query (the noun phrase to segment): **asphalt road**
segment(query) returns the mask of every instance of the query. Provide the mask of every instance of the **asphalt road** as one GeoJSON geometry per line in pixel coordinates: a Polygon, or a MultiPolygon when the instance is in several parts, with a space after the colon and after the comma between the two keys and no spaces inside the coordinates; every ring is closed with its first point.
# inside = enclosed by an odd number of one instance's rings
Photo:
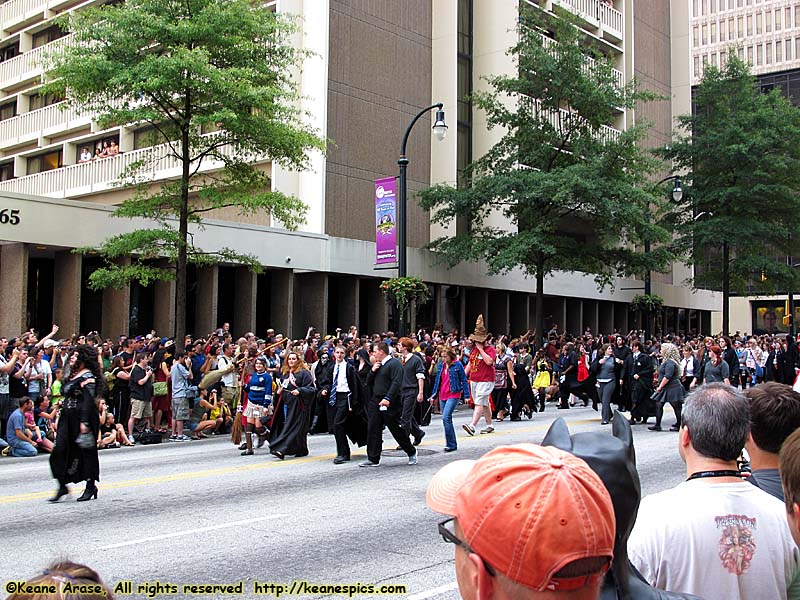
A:
{"type": "MultiPolygon", "coordinates": [[[[56,488],[45,456],[25,459],[0,458],[0,581],[5,592],[43,570],[52,561],[64,557],[93,566],[113,588],[121,582],[132,581],[131,593],[120,585],[117,598],[151,598],[200,597],[203,590],[182,589],[183,584],[242,584],[242,593],[214,593],[216,597],[234,598],[277,597],[278,588],[266,586],[257,595],[255,583],[287,585],[282,597],[287,597],[291,583],[405,585],[407,592],[393,597],[417,600],[458,598],[453,565],[453,546],[442,542],[435,524],[444,517],[428,510],[424,499],[427,482],[439,467],[454,459],[477,458],[493,446],[526,441],[539,442],[555,417],[566,417],[573,432],[600,429],[599,414],[589,409],[556,410],[549,404],[546,412],[529,421],[496,424],[495,434],[467,437],[460,428],[471,412],[465,409],[455,414],[460,450],[446,455],[440,417],[435,417],[420,448],[419,465],[409,467],[387,432],[380,469],[357,468],[365,450],[354,451],[352,462],[334,467],[335,445],[332,436],[310,436],[310,457],[280,461],[270,456],[265,448],[252,457],[242,457],[227,438],[100,451],[101,477],[98,500],[77,504],[78,486],[58,505],[46,502],[56,488]]],[[[685,473],[677,451],[677,433],[652,433],[641,425],[633,427],[637,459],[644,495],[671,487],[683,479],[685,473]]],[[[319,593],[301,593],[299,597],[345,597],[319,593]]],[[[672,425],[672,414],[665,414],[664,424],[672,425]]],[[[375,597],[356,593],[352,597],[375,597]]]]}

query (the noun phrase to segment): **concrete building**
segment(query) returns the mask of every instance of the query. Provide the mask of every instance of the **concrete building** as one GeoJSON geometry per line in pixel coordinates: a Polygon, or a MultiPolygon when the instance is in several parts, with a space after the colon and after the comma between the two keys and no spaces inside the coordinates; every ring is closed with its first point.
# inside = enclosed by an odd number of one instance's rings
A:
{"type": "MultiPolygon", "coordinates": [[[[671,7],[656,0],[631,0],[407,0],[403,2],[339,0],[277,0],[269,3],[276,10],[300,14],[303,27],[296,40],[314,53],[299,77],[304,106],[317,126],[333,143],[327,156],[315,155],[311,172],[295,173],[265,162],[275,189],[296,194],[309,206],[307,222],[294,233],[265,217],[244,224],[234,212],[215,214],[204,230],[194,232],[198,245],[212,249],[226,246],[258,256],[266,271],[258,276],[234,264],[191,270],[187,330],[201,336],[227,320],[235,331],[263,331],[268,327],[299,337],[310,324],[323,331],[356,324],[361,331],[385,330],[394,318],[377,285],[396,272],[375,270],[374,179],[396,175],[400,141],[406,126],[418,111],[436,101],[444,102],[451,133],[438,143],[420,122],[408,144],[410,194],[438,182],[455,183],[465,164],[488,149],[497,133],[487,131],[481,115],[462,99],[464,94],[485,84],[480,76],[508,71],[512,65],[505,52],[514,40],[520,1],[547,11],[569,10],[578,16],[585,35],[613,59],[621,84],[636,76],[648,87],[672,97],[676,80],[670,41],[671,7]]],[[[119,174],[146,151],[146,131],[132,124],[101,130],[88,113],[61,110],[57,99],[40,95],[42,53],[69,41],[69,35],[53,25],[54,16],[94,3],[71,0],[8,0],[0,6],[0,301],[0,334],[12,336],[32,325],[44,329],[57,321],[65,334],[98,329],[106,336],[150,331],[169,334],[174,328],[173,283],[94,292],[85,287],[88,275],[99,265],[98,257],[72,254],[74,247],[94,246],[113,233],[148,227],[148,223],[109,218],[115,206],[131,192],[114,186],[119,174]],[[82,150],[113,139],[123,152],[112,158],[81,163],[82,150]]],[[[517,273],[489,278],[481,265],[463,265],[447,271],[422,247],[432,239],[464,225],[456,222],[443,229],[431,224],[427,214],[410,200],[408,213],[409,271],[432,285],[432,300],[417,314],[417,324],[469,329],[480,312],[491,330],[521,332],[532,326],[534,282],[517,273]]],[[[626,331],[637,324],[628,306],[642,281],[618,279],[615,289],[597,290],[590,276],[560,273],[545,281],[545,314],[567,331],[626,331]]],[[[709,330],[717,296],[709,292],[693,293],[681,284],[688,273],[677,264],[668,274],[653,274],[653,292],[665,298],[667,307],[657,319],[662,330],[709,330]]],[[[618,113],[609,127],[610,135],[643,117],[656,122],[650,143],[657,146],[669,139],[676,103],[665,101],[618,113]]],[[[176,165],[166,162],[153,176],[155,181],[176,176],[176,165]]]]}
{"type": "MultiPolygon", "coordinates": [[[[673,74],[673,84],[675,115],[691,112],[691,90],[700,83],[707,65],[722,66],[728,53],[735,52],[739,58],[749,63],[761,89],[778,89],[796,104],[800,104],[800,2],[794,0],[672,0],[673,74]]],[[[762,332],[785,333],[788,328],[781,322],[785,312],[786,294],[777,296],[747,297],[732,296],[730,302],[730,327],[732,332],[762,332]]],[[[722,326],[721,311],[712,315],[712,331],[720,331],[722,326]]],[[[799,323],[800,311],[796,311],[795,323],[799,323]]]]}

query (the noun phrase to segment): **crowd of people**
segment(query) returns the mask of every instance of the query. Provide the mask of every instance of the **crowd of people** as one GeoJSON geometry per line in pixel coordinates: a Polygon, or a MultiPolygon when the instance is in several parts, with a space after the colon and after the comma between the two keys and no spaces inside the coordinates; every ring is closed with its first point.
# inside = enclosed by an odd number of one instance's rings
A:
{"type": "Polygon", "coordinates": [[[435,329],[397,338],[392,332],[361,337],[355,327],[327,336],[310,328],[303,339],[290,340],[270,329],[262,339],[250,332],[235,341],[227,324],[197,340],[188,335],[181,344],[155,334],[105,341],[95,332],[56,341],[58,326],[42,339],[32,330],[10,341],[0,337],[0,402],[5,441],[15,457],[51,451],[51,469],[60,486],[53,502],[69,494],[68,483],[87,482],[81,500],[97,499],[98,449],[138,443],[155,434],[177,442],[241,429],[241,455],[252,456],[267,443],[275,459],[308,455],[307,435],[333,433],[337,451],[334,464],[348,463],[352,444],[367,447],[362,467],[379,467],[385,427],[413,466],[431,414],[441,413],[447,453],[459,448],[451,414],[461,402],[474,408],[461,436],[491,435],[499,422],[531,418],[551,402],[563,410],[591,402],[609,428],[571,435],[562,419],[557,419],[541,443],[497,447],[477,461],[452,461],[433,478],[427,494],[430,507],[451,517],[438,526],[443,539],[456,545],[456,573],[463,596],[541,598],[556,590],[575,598],[763,598],[800,598],[800,533],[800,393],[793,388],[799,371],[797,340],[787,337],[667,335],[657,340],[643,340],[637,331],[594,336],[588,329],[580,335],[559,334],[555,327],[541,340],[531,331],[515,338],[491,335],[480,316],[470,336],[435,329]],[[674,407],[677,449],[686,466],[686,482],[641,500],[632,433],[634,425],[656,418],[651,428],[659,432],[666,402],[674,407]],[[663,513],[689,506],[678,520],[663,513]]]}
{"type": "Polygon", "coordinates": [[[97,143],[93,155],[88,147],[82,147],[78,160],[79,163],[85,163],[100,159],[112,157],[118,155],[120,152],[119,146],[116,140],[112,139],[111,141],[107,140],[97,143]]]}

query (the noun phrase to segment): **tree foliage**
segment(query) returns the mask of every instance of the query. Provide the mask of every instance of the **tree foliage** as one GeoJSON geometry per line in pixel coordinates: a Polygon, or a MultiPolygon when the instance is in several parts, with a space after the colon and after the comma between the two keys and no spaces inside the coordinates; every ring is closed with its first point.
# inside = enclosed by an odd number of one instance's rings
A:
{"type": "Polygon", "coordinates": [[[292,75],[306,56],[290,40],[297,27],[293,19],[246,0],[130,0],[74,12],[65,17],[63,24],[74,36],[74,43],[48,57],[49,82],[46,91],[66,96],[67,104],[92,111],[101,127],[123,125],[152,128],[153,144],[167,144],[167,153],[150,152],[121,175],[120,184],[137,184],[137,193],[117,207],[116,217],[154,220],[156,227],[109,238],[99,250],[107,265],[92,274],[91,287],[124,286],[134,280],[146,285],[158,279],[176,278],[176,335],[182,336],[185,320],[187,264],[209,264],[223,260],[260,268],[255,256],[239,254],[228,248],[208,252],[195,245],[188,224],[202,225],[204,216],[215,210],[233,208],[242,218],[268,212],[290,230],[303,223],[307,207],[297,198],[272,190],[269,172],[257,164],[267,158],[290,169],[306,169],[311,151],[324,149],[324,141],[305,123],[297,102],[299,96],[292,75]],[[150,173],[165,166],[164,161],[171,161],[180,175],[154,187],[150,173]],[[172,268],[157,267],[154,258],[167,258],[172,268]],[[130,262],[117,259],[131,256],[130,262]]]}
{"type": "Polygon", "coordinates": [[[676,170],[686,170],[685,202],[681,209],[682,222],[676,245],[695,268],[692,284],[696,287],[723,290],[723,330],[728,332],[728,297],[730,292],[749,293],[792,289],[800,282],[797,271],[785,260],[800,239],[800,134],[800,112],[776,90],[766,93],[759,90],[747,65],[732,52],[722,70],[709,64],[695,93],[693,114],[679,117],[679,130],[676,140],[664,151],[664,156],[673,161],[676,170]]]}
{"type": "Polygon", "coordinates": [[[543,279],[555,271],[580,271],[594,275],[598,287],[613,284],[614,278],[664,268],[672,257],[665,243],[670,234],[660,223],[664,199],[647,178],[660,164],[638,146],[648,130],[644,123],[630,128],[616,136],[610,127],[619,111],[656,96],[637,90],[634,83],[619,86],[609,59],[590,43],[567,15],[556,19],[534,8],[522,11],[518,42],[509,51],[516,73],[489,77],[490,91],[473,95],[474,107],[486,113],[489,128],[502,128],[502,138],[483,156],[474,161],[467,169],[469,185],[461,188],[439,185],[422,192],[422,205],[432,211],[433,221],[448,225],[456,216],[466,216],[471,224],[468,230],[432,241],[431,246],[451,266],[465,260],[485,260],[492,275],[518,268],[537,280],[536,324],[542,326],[543,279]],[[655,249],[647,255],[638,250],[646,238],[656,243],[655,249]]]}

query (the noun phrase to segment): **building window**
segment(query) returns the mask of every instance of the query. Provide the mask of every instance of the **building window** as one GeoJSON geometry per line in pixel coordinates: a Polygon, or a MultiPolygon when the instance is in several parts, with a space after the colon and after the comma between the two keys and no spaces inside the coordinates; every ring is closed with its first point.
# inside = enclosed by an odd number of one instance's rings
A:
{"type": "Polygon", "coordinates": [[[785,29],[791,29],[792,25],[791,16],[792,16],[792,12],[790,7],[786,7],[785,10],[784,14],[784,18],[785,24],[784,22],[785,29]]]}
{"type": "Polygon", "coordinates": [[[762,13],[758,12],[755,16],[755,26],[756,34],[761,34],[762,32],[763,27],[762,20],[762,13]]]}
{"type": "Polygon", "coordinates": [[[765,54],[765,59],[766,64],[772,64],[772,44],[773,43],[770,42],[766,43],[765,54]]]}
{"type": "Polygon", "coordinates": [[[68,34],[57,25],[53,25],[32,35],[32,48],[37,48],[63,37],[68,34]]]}
{"type": "Polygon", "coordinates": [[[15,57],[19,54],[19,41],[16,41],[13,43],[0,48],[0,62],[6,61],[11,59],[15,57]]]}
{"type": "Polygon", "coordinates": [[[135,150],[151,147],[163,142],[164,141],[160,133],[152,126],[148,126],[134,131],[134,135],[133,146],[135,150]]]}
{"type": "Polygon", "coordinates": [[[747,18],[747,35],[752,37],[753,33],[753,19],[752,15],[748,15],[747,18]]]}
{"type": "Polygon", "coordinates": [[[33,111],[63,101],[63,97],[52,94],[44,94],[34,93],[29,96],[29,111],[33,111]]]}
{"type": "Polygon", "coordinates": [[[780,41],[776,41],[775,46],[775,62],[778,63],[783,61],[783,45],[780,41]]]}
{"type": "Polygon", "coordinates": [[[6,181],[14,178],[13,163],[7,163],[0,165],[0,181],[6,181]]]}
{"type": "MultiPolygon", "coordinates": [[[[471,97],[473,89],[472,71],[473,67],[473,18],[474,14],[473,0],[458,0],[457,15],[458,24],[457,71],[457,153],[456,174],[458,187],[467,187],[469,183],[466,176],[466,168],[472,161],[472,108],[471,97]]],[[[460,216],[456,217],[456,234],[463,234],[469,231],[470,225],[468,218],[460,216]]]]}
{"type": "Polygon", "coordinates": [[[753,63],[753,57],[754,59],[753,52],[753,46],[748,46],[747,51],[747,61],[752,67],[753,63]]]}
{"type": "Polygon", "coordinates": [[[782,24],[781,22],[782,18],[782,13],[780,9],[776,9],[774,12],[775,30],[780,32],[782,24]]]}
{"type": "Polygon", "coordinates": [[[13,101],[0,105],[0,121],[8,119],[16,116],[16,98],[13,101]]]}
{"type": "Polygon", "coordinates": [[[760,44],[756,46],[756,65],[760,67],[763,63],[763,55],[764,49],[763,44],[760,44]]]}
{"type": "Polygon", "coordinates": [[[32,157],[27,158],[27,174],[30,175],[60,168],[63,164],[62,155],[62,150],[60,149],[55,151],[51,151],[47,153],[32,157]]]}
{"type": "Polygon", "coordinates": [[[785,50],[785,59],[788,61],[792,60],[792,49],[791,40],[787,39],[784,44],[785,50]]]}
{"type": "Polygon", "coordinates": [[[765,32],[769,34],[772,30],[772,12],[768,10],[764,13],[765,27],[765,32]]]}

